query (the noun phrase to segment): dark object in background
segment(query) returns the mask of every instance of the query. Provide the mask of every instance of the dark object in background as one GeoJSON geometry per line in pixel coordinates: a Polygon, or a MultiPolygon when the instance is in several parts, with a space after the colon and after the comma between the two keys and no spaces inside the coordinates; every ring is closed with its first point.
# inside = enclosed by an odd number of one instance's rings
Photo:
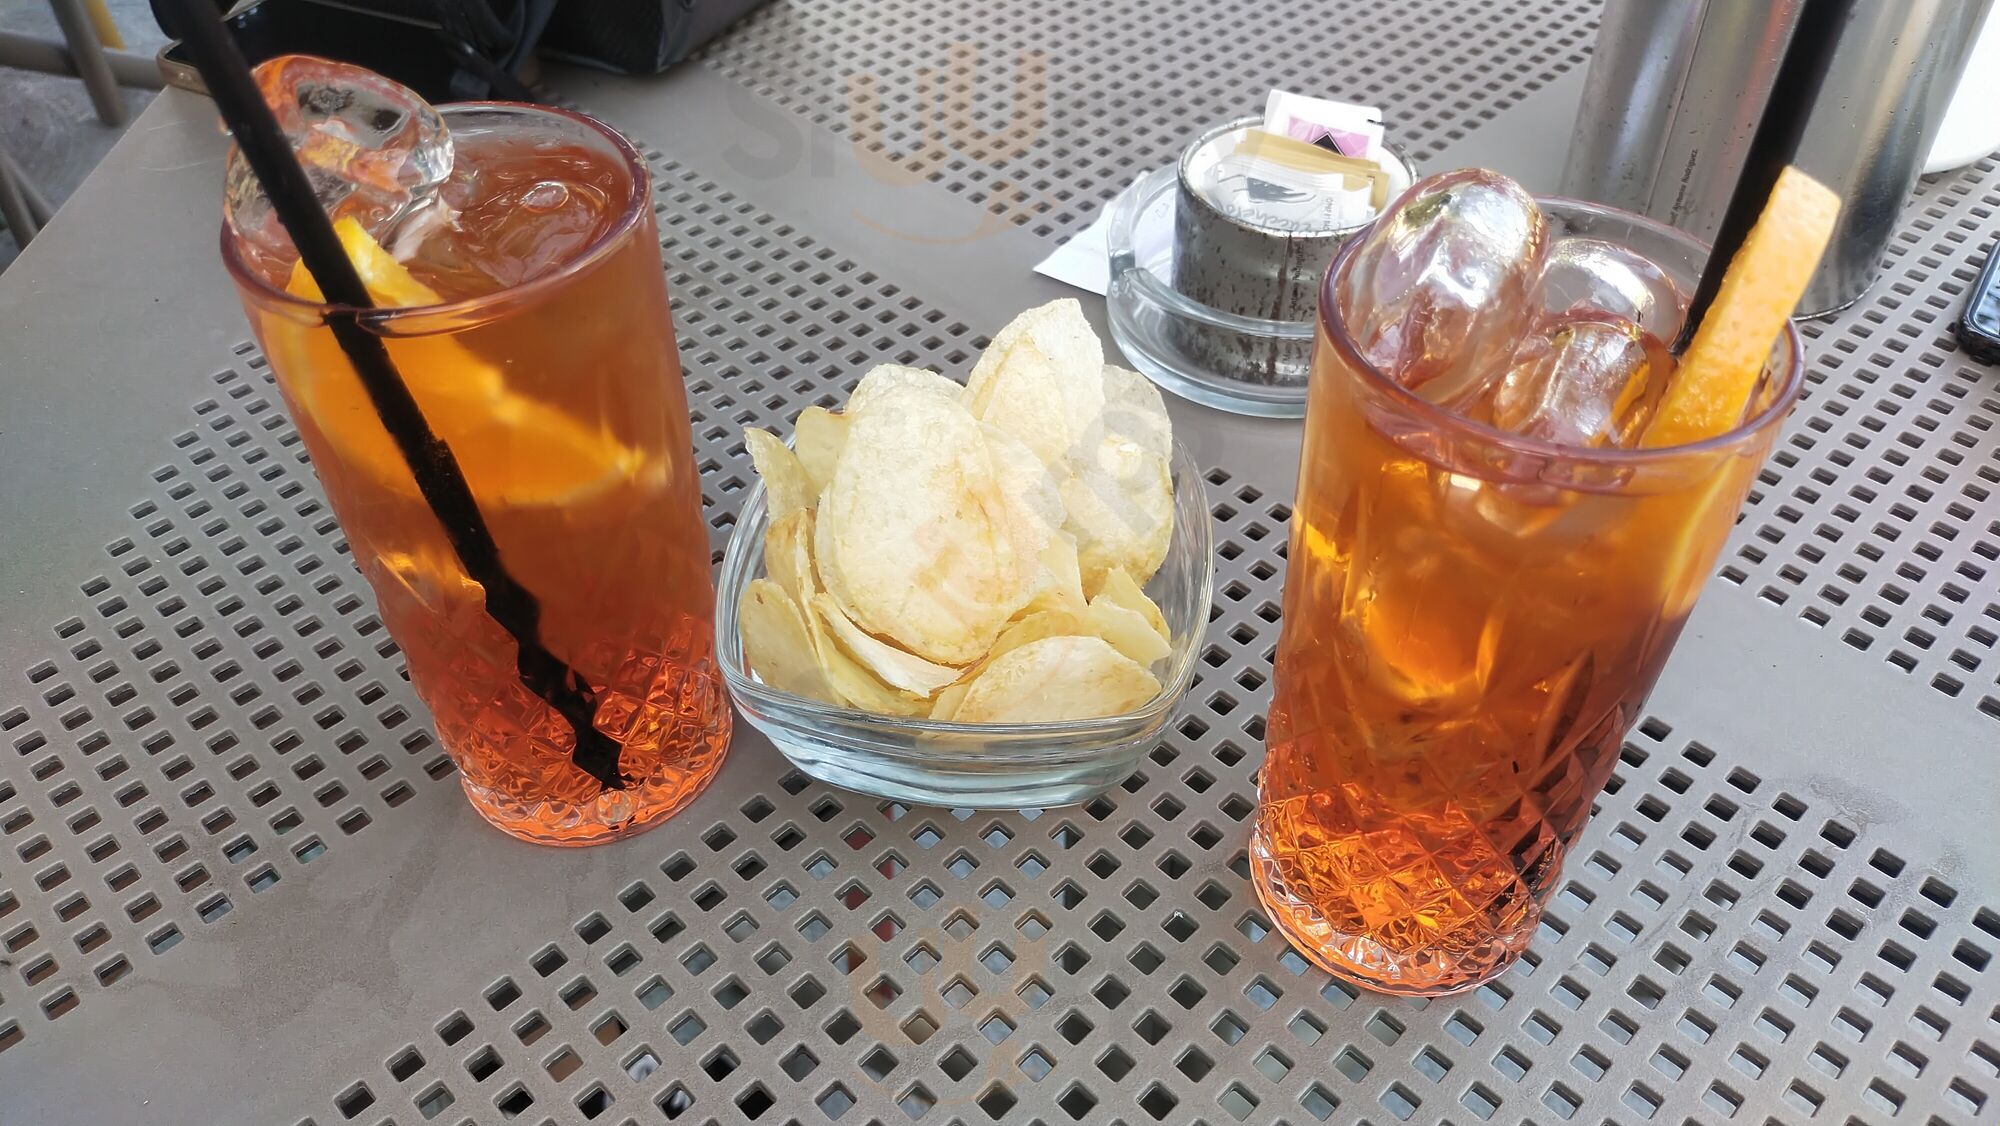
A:
{"type": "MultiPolygon", "coordinates": [[[[270,58],[295,53],[316,55],[369,68],[409,87],[433,103],[492,99],[536,101],[523,76],[554,0],[263,0],[232,15],[226,24],[239,49],[253,66],[270,58]]],[[[161,70],[171,84],[200,91],[200,79],[182,45],[176,41],[160,52],[161,70]]],[[[174,35],[173,19],[156,0],[155,13],[164,31],[174,35]]]]}
{"type": "MultiPolygon", "coordinates": [[[[177,40],[183,38],[183,30],[174,5],[161,3],[160,0],[148,0],[156,23],[167,37],[177,40]]],[[[232,5],[231,0],[212,0],[213,6],[220,12],[226,13],[232,5]]]]}
{"type": "Polygon", "coordinates": [[[758,6],[764,0],[557,0],[541,46],[547,55],[618,73],[657,74],[690,55],[758,6]]]}
{"type": "Polygon", "coordinates": [[[2000,239],[1996,241],[1969,292],[1965,311],[1953,328],[1967,354],[1985,363],[2000,364],[2000,239]]]}
{"type": "MultiPolygon", "coordinates": [[[[260,0],[227,19],[228,28],[251,64],[286,53],[314,54],[367,67],[409,86],[431,102],[491,99],[534,101],[532,58],[535,51],[619,74],[660,73],[712,39],[764,0],[260,0]]],[[[199,91],[201,82],[178,42],[161,53],[161,68],[171,83],[199,91]]],[[[169,35],[178,38],[168,6],[153,0],[155,18],[169,35]]],[[[214,0],[219,10],[228,9],[230,0],[214,0]]]]}
{"type": "MultiPolygon", "coordinates": [[[[1713,242],[1746,159],[1763,103],[1772,98],[1789,28],[1826,25],[1830,15],[1818,0],[1643,0],[1603,4],[1559,193],[1632,210],[1713,242]]],[[[1834,235],[1795,314],[1818,317],[1860,300],[1880,266],[1992,0],[1868,0],[1848,5],[1853,21],[1818,96],[1795,161],[1844,200],[1834,235]]]]}

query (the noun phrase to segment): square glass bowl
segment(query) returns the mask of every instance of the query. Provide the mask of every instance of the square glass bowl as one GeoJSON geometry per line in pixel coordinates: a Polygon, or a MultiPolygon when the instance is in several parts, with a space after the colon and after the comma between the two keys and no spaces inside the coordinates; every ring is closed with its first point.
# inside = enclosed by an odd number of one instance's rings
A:
{"type": "Polygon", "coordinates": [[[1162,693],[1136,710],[1122,715],[1060,723],[968,724],[879,715],[798,697],[763,684],[749,670],[742,647],[738,609],[745,585],[764,575],[763,548],[768,522],[766,491],[760,483],[747,498],[727,547],[718,584],[717,635],[722,668],[730,693],[744,718],[767,736],[788,759],[814,778],[851,790],[910,803],[985,809],[1040,808],[1082,802],[1125,780],[1156,742],[1191,683],[1212,600],[1213,552],[1210,514],[1200,471],[1185,449],[1176,444],[1171,467],[1176,521],[1166,560],[1144,590],[1159,604],[1171,635],[1172,652],[1152,668],[1163,684],[1162,693]]]}

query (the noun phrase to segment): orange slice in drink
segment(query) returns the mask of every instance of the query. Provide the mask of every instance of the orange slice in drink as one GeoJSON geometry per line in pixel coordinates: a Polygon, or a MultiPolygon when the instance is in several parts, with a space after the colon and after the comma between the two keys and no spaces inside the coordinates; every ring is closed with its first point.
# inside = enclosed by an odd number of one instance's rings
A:
{"type": "Polygon", "coordinates": [[[1841,207],[1838,195],[1794,166],[1782,170],[1762,213],[1731,262],[1714,301],[1698,329],[1641,444],[1650,447],[1682,445],[1727,433],[1742,422],[1751,395],[1779,336],[1817,266],[1841,207]]]}
{"type": "MultiPolygon", "coordinates": [[[[451,334],[385,337],[387,350],[433,431],[449,444],[476,497],[484,504],[526,507],[566,503],[599,492],[639,473],[644,454],[619,440],[608,428],[593,426],[545,401],[509,388],[500,368],[451,334]]],[[[281,371],[290,378],[299,406],[346,458],[398,493],[416,494],[416,483],[360,382],[329,330],[272,316],[266,327],[281,371]]],[[[351,218],[337,221],[334,228],[370,295],[384,308],[439,304],[438,293],[417,279],[351,218]]],[[[296,266],[286,288],[296,296],[320,301],[320,291],[302,265],[296,266]]]]}
{"type": "MultiPolygon", "coordinates": [[[[334,230],[369,294],[380,305],[394,307],[414,307],[441,303],[441,298],[435,290],[416,279],[409,269],[391,255],[351,216],[335,220],[334,230]]],[[[322,293],[303,263],[298,261],[288,279],[287,290],[295,295],[314,301],[323,301],[322,293]]]]}

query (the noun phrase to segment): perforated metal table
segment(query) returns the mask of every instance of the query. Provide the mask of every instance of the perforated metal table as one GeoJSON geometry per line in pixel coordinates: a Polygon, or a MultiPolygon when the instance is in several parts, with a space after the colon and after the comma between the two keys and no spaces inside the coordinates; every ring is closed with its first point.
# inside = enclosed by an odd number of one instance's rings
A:
{"type": "MultiPolygon", "coordinates": [[[[1086,806],[1008,815],[884,805],[802,779],[746,728],[715,787],[670,825],[617,847],[550,851],[503,840],[470,813],[405,681],[220,271],[214,246],[222,144],[204,101],[166,93],[0,283],[0,1122],[348,1124],[764,1122],[1994,1122],[2000,1105],[2000,419],[2000,373],[1965,361],[1947,332],[2000,210],[2000,163],[1924,182],[1905,215],[1881,282],[1848,314],[1812,330],[1812,383],[1569,868],[1540,936],[1519,967],[1475,993],[1426,1004],[1354,994],[1306,965],[1266,931],[1244,878],[1243,851],[1266,705],[1298,429],[1174,406],[1209,479],[1222,558],[1202,675],[1171,735],[1124,786],[1086,806]]],[[[1195,126],[1244,111],[1272,84],[1335,89],[1384,104],[1422,164],[1490,163],[1550,186],[1595,11],[1571,0],[1037,5],[791,0],[769,6],[674,76],[651,82],[558,72],[553,88],[649,145],[716,548],[750,479],[738,428],[780,424],[884,358],[959,371],[1012,312],[1063,292],[1029,265],[1195,126]]]]}

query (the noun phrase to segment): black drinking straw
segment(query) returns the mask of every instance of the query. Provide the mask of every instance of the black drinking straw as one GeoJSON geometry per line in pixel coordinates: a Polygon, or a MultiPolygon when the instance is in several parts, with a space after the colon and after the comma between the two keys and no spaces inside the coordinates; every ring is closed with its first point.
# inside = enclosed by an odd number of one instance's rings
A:
{"type": "Polygon", "coordinates": [[[1781,171],[1795,160],[1822,85],[1849,20],[1855,0],[1803,0],[1789,43],[1773,79],[1770,95],[1751,140],[1746,159],[1691,300],[1681,330],[1670,349],[1676,357],[1685,352],[1719,290],[1724,274],[1764,207],[1781,171]]]}
{"type": "Polygon", "coordinates": [[[595,689],[542,643],[539,632],[540,603],[508,571],[456,459],[447,444],[432,431],[389,356],[381,338],[362,327],[358,315],[373,304],[239,50],[226,31],[213,0],[168,0],[193,60],[230,131],[329,306],[325,321],[359,378],[384,427],[397,445],[425,500],[443,528],[465,572],[483,587],[486,611],[517,643],[517,668],[523,684],[567,720],[576,735],[573,763],[611,791],[628,785],[619,767],[619,745],[594,727],[595,689]]]}

